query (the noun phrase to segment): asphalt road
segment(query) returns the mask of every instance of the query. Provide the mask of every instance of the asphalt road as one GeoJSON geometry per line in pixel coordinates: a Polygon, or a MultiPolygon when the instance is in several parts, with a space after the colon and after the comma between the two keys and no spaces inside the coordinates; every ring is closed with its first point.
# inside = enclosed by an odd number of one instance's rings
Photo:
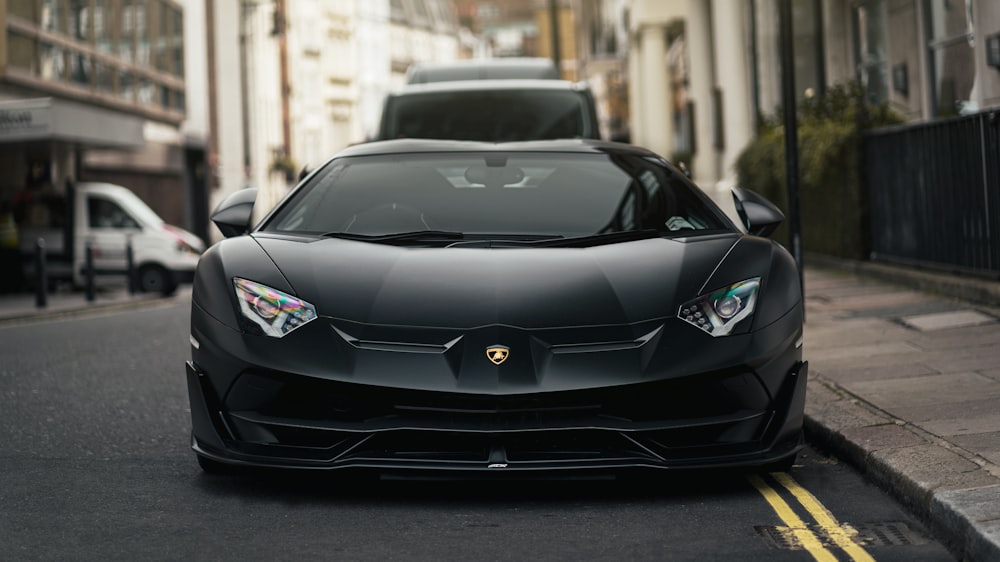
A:
{"type": "Polygon", "coordinates": [[[144,310],[43,322],[0,325],[0,560],[466,560],[952,560],[951,556],[900,506],[839,461],[809,448],[789,474],[754,476],[732,472],[701,474],[662,473],[610,482],[390,482],[325,474],[250,473],[233,476],[202,475],[189,448],[189,422],[183,363],[188,354],[188,299],[181,297],[144,310]]]}

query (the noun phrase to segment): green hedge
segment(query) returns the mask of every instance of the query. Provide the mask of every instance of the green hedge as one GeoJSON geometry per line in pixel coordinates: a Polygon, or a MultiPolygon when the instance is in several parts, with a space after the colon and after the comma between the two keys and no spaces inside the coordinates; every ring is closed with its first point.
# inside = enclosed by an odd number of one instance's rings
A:
{"type": "MultiPolygon", "coordinates": [[[[865,101],[863,88],[854,83],[833,87],[823,98],[808,100],[799,108],[799,132],[800,205],[803,250],[852,259],[867,259],[870,252],[869,198],[863,175],[862,148],[863,133],[866,129],[900,122],[900,118],[883,106],[876,106],[865,101]]],[[[742,152],[737,162],[737,172],[741,186],[758,192],[777,204],[787,215],[787,200],[784,129],[777,117],[765,119],[756,139],[742,152]]],[[[788,225],[784,225],[772,236],[781,243],[789,240],[788,225]]]]}

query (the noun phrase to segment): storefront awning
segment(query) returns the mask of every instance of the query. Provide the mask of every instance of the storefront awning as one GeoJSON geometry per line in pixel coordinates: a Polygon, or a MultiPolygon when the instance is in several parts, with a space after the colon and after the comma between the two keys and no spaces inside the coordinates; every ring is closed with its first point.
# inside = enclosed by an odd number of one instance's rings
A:
{"type": "Polygon", "coordinates": [[[137,148],[143,146],[143,119],[107,109],[51,98],[36,98],[5,101],[0,101],[0,143],[35,141],[59,141],[75,143],[90,148],[137,148]]]}

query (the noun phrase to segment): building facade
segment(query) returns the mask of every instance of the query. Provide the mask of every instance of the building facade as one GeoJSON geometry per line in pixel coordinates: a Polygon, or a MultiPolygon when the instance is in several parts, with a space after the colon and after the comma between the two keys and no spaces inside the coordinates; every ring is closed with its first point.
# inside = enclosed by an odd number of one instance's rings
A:
{"type": "Polygon", "coordinates": [[[208,0],[214,7],[214,64],[210,63],[213,135],[213,167],[216,184],[212,203],[245,186],[258,188],[257,214],[265,213],[285,195],[303,169],[312,169],[343,148],[366,140],[377,127],[385,94],[404,83],[406,70],[412,62],[451,61],[459,55],[458,29],[452,1],[438,0],[208,0]]]}
{"type": "MultiPolygon", "coordinates": [[[[688,159],[695,177],[706,184],[732,181],[734,160],[753,137],[760,116],[775,115],[782,103],[778,0],[631,0],[628,10],[631,131],[633,140],[667,156],[688,159]]],[[[911,121],[933,120],[1000,107],[1000,5],[994,0],[792,0],[796,94],[798,100],[824,94],[831,86],[858,80],[873,103],[885,103],[911,121]]]]}
{"type": "MultiPolygon", "coordinates": [[[[0,2],[0,171],[0,202],[64,193],[69,184],[79,181],[109,181],[130,187],[167,221],[196,231],[205,218],[205,139],[197,133],[185,134],[188,105],[186,74],[191,54],[185,47],[188,14],[181,3],[171,0],[7,0],[0,2]]],[[[56,221],[54,217],[34,219],[56,221]]]]}

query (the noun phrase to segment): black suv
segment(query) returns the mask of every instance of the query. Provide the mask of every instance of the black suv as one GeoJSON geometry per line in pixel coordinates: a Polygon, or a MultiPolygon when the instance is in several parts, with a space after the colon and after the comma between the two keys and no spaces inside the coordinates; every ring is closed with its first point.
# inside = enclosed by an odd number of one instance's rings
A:
{"type": "Polygon", "coordinates": [[[550,79],[500,79],[449,81],[410,85],[386,97],[376,141],[403,138],[443,139],[500,142],[575,138],[600,139],[600,134],[594,98],[586,84],[550,79]]]}

